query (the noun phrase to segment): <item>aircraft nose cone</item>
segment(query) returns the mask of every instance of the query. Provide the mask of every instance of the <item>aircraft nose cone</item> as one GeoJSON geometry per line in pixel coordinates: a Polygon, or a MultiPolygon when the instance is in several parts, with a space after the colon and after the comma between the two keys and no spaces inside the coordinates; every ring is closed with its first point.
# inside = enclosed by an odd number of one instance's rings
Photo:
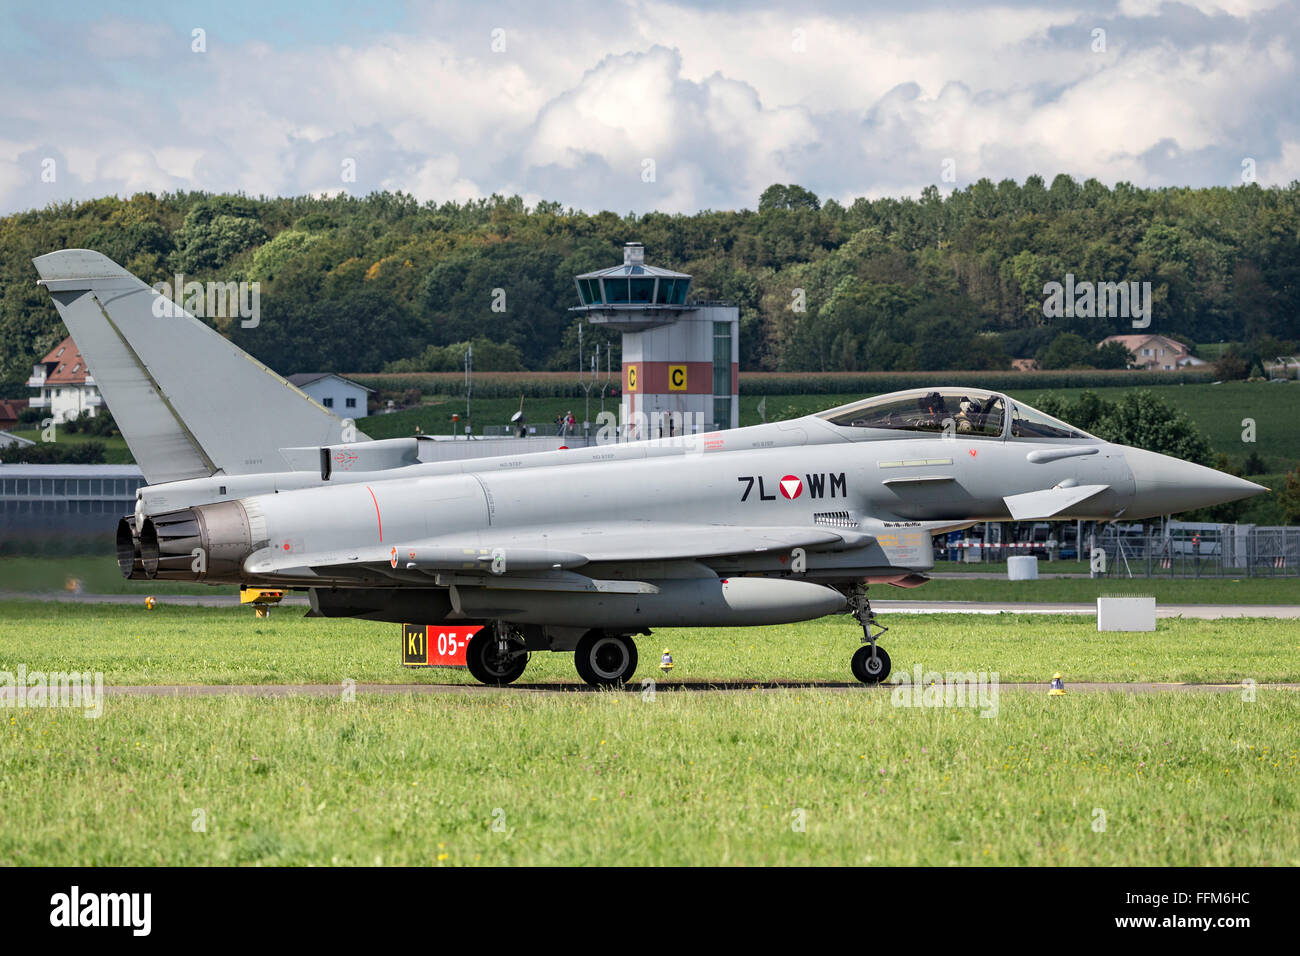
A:
{"type": "Polygon", "coordinates": [[[1175,513],[1234,501],[1268,491],[1266,487],[1210,468],[1141,449],[1125,448],[1123,454],[1133,474],[1134,482],[1134,501],[1125,511],[1125,518],[1143,518],[1175,513]]]}

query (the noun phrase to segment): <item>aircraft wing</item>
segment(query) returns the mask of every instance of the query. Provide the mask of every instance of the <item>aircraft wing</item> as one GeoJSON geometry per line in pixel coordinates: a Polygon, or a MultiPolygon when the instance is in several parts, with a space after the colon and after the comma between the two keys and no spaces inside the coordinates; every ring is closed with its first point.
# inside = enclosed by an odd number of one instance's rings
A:
{"type": "Polygon", "coordinates": [[[285,551],[272,545],[249,557],[244,570],[256,574],[270,574],[305,568],[376,567],[425,571],[493,571],[494,561],[505,563],[497,572],[568,570],[594,562],[671,561],[788,550],[797,547],[819,550],[839,550],[864,546],[875,538],[854,530],[811,527],[755,527],[625,522],[592,529],[520,530],[486,531],[464,539],[437,538],[326,552],[285,551]]]}

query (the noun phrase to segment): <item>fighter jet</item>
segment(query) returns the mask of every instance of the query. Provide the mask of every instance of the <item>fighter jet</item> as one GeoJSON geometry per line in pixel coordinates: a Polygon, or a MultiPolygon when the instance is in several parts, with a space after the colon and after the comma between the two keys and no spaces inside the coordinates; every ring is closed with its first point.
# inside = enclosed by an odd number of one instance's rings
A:
{"type": "Polygon", "coordinates": [[[892,667],[866,593],[873,583],[915,588],[934,564],[931,536],[985,521],[1140,519],[1237,500],[1267,490],[1249,481],[1163,455],[1109,443],[994,390],[938,386],[877,396],[794,420],[705,434],[458,461],[434,461],[427,437],[371,440],[106,257],[89,250],[65,250],[36,258],[34,264],[149,483],[117,528],[117,560],[125,577],[307,590],[312,615],[408,623],[481,625],[466,649],[470,673],[487,684],[517,681],[535,651],[573,652],[578,675],[597,687],[628,681],[637,668],[636,639],[658,627],[773,626],[847,611],[863,629],[849,669],[864,684],[885,681],[892,667]]]}

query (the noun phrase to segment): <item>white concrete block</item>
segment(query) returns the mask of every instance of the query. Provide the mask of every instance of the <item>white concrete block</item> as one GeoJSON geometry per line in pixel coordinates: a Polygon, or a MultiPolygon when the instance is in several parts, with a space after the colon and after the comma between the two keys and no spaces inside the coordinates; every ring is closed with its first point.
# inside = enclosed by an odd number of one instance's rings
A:
{"type": "Polygon", "coordinates": [[[1156,627],[1156,601],[1155,597],[1131,596],[1123,597],[1098,597],[1097,602],[1097,631],[1154,631],[1156,627]]]}
{"type": "Polygon", "coordinates": [[[1038,580],[1038,560],[1036,556],[1012,556],[1007,559],[1007,574],[1009,580],[1038,580]]]}

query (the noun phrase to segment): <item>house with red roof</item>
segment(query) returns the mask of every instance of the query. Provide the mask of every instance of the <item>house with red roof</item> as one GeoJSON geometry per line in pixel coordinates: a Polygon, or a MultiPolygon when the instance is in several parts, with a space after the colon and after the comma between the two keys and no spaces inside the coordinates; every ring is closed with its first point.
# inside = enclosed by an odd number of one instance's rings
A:
{"type": "Polygon", "coordinates": [[[1132,355],[1128,368],[1151,371],[1174,370],[1188,366],[1205,365],[1205,361],[1192,355],[1189,346],[1163,335],[1151,333],[1145,334],[1111,335],[1098,344],[1099,348],[1111,342],[1120,342],[1132,355]]]}
{"type": "Polygon", "coordinates": [[[0,431],[9,431],[17,427],[22,413],[28,406],[28,401],[24,399],[0,399],[0,431]]]}
{"type": "Polygon", "coordinates": [[[56,422],[68,421],[87,411],[93,418],[104,405],[97,386],[71,336],[68,336],[33,367],[33,373],[26,384],[37,392],[29,401],[30,407],[48,410],[48,416],[56,422]]]}

